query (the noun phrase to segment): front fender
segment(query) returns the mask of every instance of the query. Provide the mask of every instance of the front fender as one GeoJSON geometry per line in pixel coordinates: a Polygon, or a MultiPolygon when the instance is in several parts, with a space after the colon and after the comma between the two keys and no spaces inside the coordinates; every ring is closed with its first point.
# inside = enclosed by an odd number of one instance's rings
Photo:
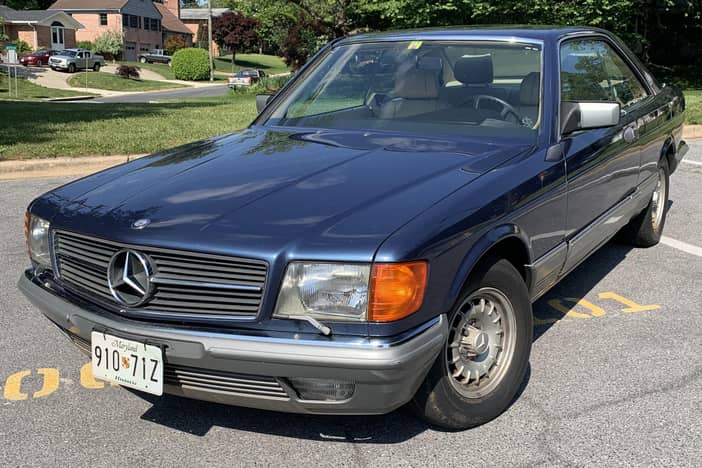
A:
{"type": "MultiPolygon", "coordinates": [[[[524,257],[525,265],[530,264],[532,260],[532,254],[528,237],[524,231],[517,225],[509,223],[510,224],[502,224],[492,228],[481,236],[478,240],[474,242],[461,262],[452,281],[446,300],[445,306],[443,310],[450,310],[458,299],[460,294],[464,287],[468,278],[475,268],[489,253],[494,252],[499,248],[498,246],[509,240],[513,239],[519,242],[523,250],[520,252],[514,252],[515,257],[524,257]]],[[[531,282],[530,273],[530,269],[525,269],[527,287],[530,288],[531,282]]]]}

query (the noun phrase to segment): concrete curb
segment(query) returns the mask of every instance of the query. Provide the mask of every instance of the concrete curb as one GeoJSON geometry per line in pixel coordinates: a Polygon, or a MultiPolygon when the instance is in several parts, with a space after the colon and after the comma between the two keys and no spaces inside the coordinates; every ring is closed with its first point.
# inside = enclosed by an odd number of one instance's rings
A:
{"type": "Polygon", "coordinates": [[[0,180],[12,180],[38,178],[76,176],[81,176],[89,174],[120,164],[145,156],[146,154],[134,155],[93,156],[77,157],[64,157],[28,160],[0,161],[0,180]]]}
{"type": "Polygon", "coordinates": [[[43,101],[50,102],[78,101],[94,99],[100,97],[96,95],[79,95],[77,96],[67,97],[63,97],[49,98],[43,99],[43,101]]]}
{"type": "Polygon", "coordinates": [[[693,140],[698,139],[702,139],[702,125],[685,125],[683,131],[683,138],[693,140]]]}

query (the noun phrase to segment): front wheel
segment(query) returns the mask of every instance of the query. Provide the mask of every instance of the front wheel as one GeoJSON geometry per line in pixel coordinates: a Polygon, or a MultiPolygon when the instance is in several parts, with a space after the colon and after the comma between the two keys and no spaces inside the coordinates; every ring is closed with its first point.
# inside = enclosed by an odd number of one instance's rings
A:
{"type": "Polygon", "coordinates": [[[667,208],[669,192],[669,167],[666,159],[662,158],[658,164],[657,179],[655,188],[648,206],[638,215],[629,222],[622,230],[619,235],[620,239],[639,247],[649,247],[658,244],[662,235],[667,215],[667,208]]]}
{"type": "Polygon", "coordinates": [[[76,69],[76,68],[75,64],[70,64],[68,68],[68,72],[71,73],[75,73],[76,69]]]}
{"type": "Polygon", "coordinates": [[[525,282],[512,264],[503,258],[488,263],[474,274],[450,317],[448,339],[443,349],[411,403],[419,415],[429,423],[451,430],[465,429],[485,423],[500,415],[511,403],[522,383],[526,373],[532,341],[532,310],[525,282]]]}

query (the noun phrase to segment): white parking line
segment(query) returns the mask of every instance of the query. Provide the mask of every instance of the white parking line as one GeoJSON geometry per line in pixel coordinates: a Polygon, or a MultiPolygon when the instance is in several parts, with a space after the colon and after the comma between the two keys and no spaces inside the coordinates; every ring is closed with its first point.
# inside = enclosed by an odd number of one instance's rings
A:
{"type": "Polygon", "coordinates": [[[696,161],[694,161],[683,159],[682,162],[694,165],[702,166],[702,162],[696,161]]]}
{"type": "Polygon", "coordinates": [[[664,244],[687,253],[701,257],[702,257],[702,248],[691,244],[667,237],[668,236],[661,236],[660,242],[664,244]]]}

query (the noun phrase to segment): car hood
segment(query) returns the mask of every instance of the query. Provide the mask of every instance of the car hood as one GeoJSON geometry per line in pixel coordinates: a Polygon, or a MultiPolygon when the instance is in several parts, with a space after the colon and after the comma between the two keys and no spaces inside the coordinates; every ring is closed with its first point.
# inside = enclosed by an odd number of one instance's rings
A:
{"type": "Polygon", "coordinates": [[[394,231],[460,187],[526,149],[522,146],[500,146],[479,142],[445,140],[359,132],[296,132],[253,127],[243,132],[205,140],[137,160],[66,185],[38,199],[31,210],[39,215],[50,215],[53,228],[75,231],[126,243],[260,257],[273,260],[279,257],[312,259],[333,257],[355,261],[370,261],[378,246],[394,231]],[[135,221],[145,219],[150,223],[140,229],[134,227],[135,221]]]}

